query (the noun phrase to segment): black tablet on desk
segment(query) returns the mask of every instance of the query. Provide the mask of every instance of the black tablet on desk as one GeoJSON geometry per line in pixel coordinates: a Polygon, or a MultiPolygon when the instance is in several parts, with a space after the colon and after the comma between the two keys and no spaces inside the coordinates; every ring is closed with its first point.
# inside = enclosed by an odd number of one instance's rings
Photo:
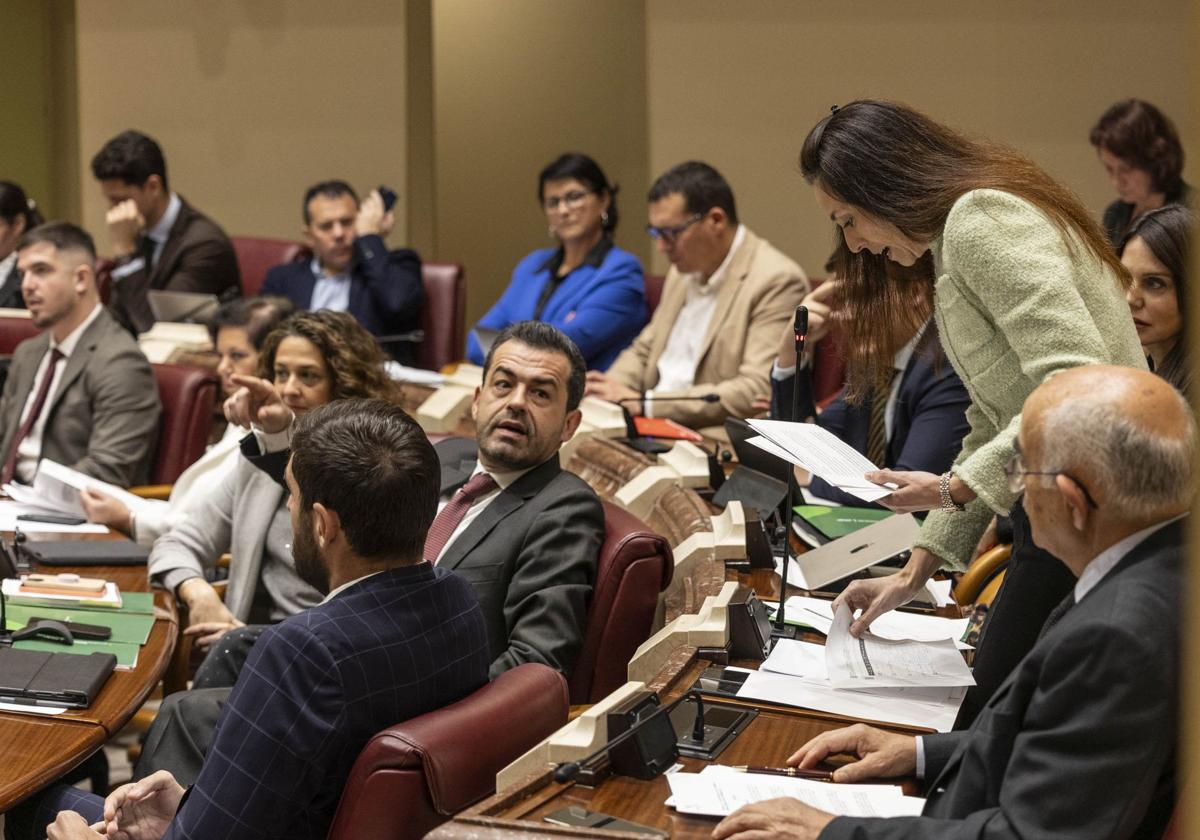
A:
{"type": "Polygon", "coordinates": [[[43,652],[0,647],[0,702],[66,708],[86,708],[97,696],[116,665],[116,657],[106,653],[76,654],[43,652]]]}

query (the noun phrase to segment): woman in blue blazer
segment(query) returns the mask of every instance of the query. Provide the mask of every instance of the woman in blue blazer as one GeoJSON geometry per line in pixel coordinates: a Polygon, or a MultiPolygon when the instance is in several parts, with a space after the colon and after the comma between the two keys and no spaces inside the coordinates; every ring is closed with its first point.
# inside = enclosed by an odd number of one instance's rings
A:
{"type": "MultiPolygon", "coordinates": [[[[648,319],[642,266],[634,256],[614,245],[611,238],[617,223],[616,191],[597,164],[585,154],[571,153],[561,156],[540,172],[538,197],[548,221],[550,234],[559,240],[559,247],[535,250],[519,262],[503,295],[477,324],[477,329],[499,330],[521,320],[540,320],[559,328],[577,344],[590,369],[605,370],[640,331],[648,319]]],[[[475,364],[483,364],[485,353],[475,329],[468,335],[467,358],[475,364]]]]}

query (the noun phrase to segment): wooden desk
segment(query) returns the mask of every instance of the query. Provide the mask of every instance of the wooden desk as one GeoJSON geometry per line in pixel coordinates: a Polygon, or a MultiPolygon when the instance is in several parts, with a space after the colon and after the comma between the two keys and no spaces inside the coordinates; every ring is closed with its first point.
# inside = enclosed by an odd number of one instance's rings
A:
{"type": "MultiPolygon", "coordinates": [[[[160,679],[170,660],[177,634],[177,618],[174,601],[163,590],[155,591],[156,619],[148,642],[140,651],[135,669],[114,671],[95,701],[86,709],[69,711],[54,717],[15,713],[0,713],[0,814],[81,763],[121,729],[144,702],[160,679]]],[[[115,581],[122,591],[146,592],[149,588],[145,567],[121,567],[99,566],[76,570],[88,575],[115,581]]],[[[64,539],[64,534],[29,535],[30,542],[40,539],[64,539]]],[[[61,568],[38,567],[34,570],[54,573],[65,570],[61,568]]],[[[95,539],[121,538],[90,536],[95,539]]]]}

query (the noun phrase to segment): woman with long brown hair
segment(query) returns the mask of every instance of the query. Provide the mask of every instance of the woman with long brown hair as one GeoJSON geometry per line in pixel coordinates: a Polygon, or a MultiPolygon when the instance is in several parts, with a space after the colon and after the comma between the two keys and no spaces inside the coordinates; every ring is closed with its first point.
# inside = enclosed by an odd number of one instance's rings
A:
{"type": "Polygon", "coordinates": [[[891,356],[923,315],[911,303],[915,289],[931,293],[943,349],[972,397],[967,416],[971,429],[952,468],[944,474],[880,471],[867,478],[899,486],[883,503],[896,511],[930,511],[906,568],[891,577],[853,582],[838,600],[863,612],[851,628],[858,635],[880,614],[910,600],[938,568],[962,569],[993,514],[1012,514],[1015,542],[1004,588],[993,606],[976,659],[976,686],[960,714],[959,725],[965,725],[1034,642],[1043,620],[1067,593],[1075,580],[1060,562],[1033,546],[1028,519],[1018,497],[1024,470],[1014,450],[1024,398],[1047,377],[1068,367],[1097,363],[1144,367],[1145,363],[1123,295],[1129,277],[1081,202],[1031,161],[1006,148],[967,137],[906,106],[883,101],[858,101],[832,111],[807,135],[799,164],[821,207],[837,225],[846,246],[840,306],[845,314],[850,393],[861,393],[881,381],[891,356]],[[885,271],[888,260],[914,270],[900,273],[885,271]]]}

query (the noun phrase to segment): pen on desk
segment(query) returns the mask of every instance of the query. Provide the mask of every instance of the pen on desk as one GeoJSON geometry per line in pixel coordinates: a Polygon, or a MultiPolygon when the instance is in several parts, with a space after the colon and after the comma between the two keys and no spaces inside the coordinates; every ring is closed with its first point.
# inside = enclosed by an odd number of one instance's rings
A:
{"type": "Polygon", "coordinates": [[[730,769],[739,772],[754,774],[772,775],[802,778],[819,781],[833,782],[833,772],[813,770],[792,767],[780,768],[760,766],[731,766],[730,769]]]}

